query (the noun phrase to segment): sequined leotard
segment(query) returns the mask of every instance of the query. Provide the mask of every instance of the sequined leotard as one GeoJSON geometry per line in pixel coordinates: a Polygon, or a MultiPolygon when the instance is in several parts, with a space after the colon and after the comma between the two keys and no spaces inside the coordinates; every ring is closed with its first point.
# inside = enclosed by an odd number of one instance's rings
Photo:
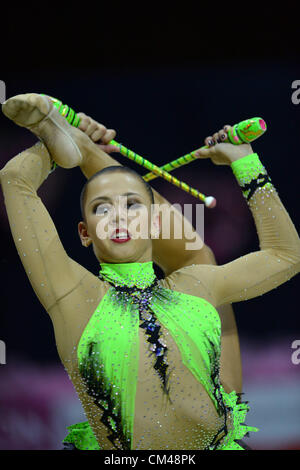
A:
{"type": "MultiPolygon", "coordinates": [[[[163,287],[163,281],[157,281],[151,261],[142,263],[101,264],[100,277],[112,285],[91,317],[80,339],[77,349],[80,377],[84,381],[89,395],[103,412],[101,423],[107,427],[107,438],[119,449],[177,448],[184,449],[204,447],[210,449],[221,448],[220,439],[224,435],[222,443],[223,448],[238,447],[234,440],[243,437],[252,427],[240,426],[247,410],[246,404],[237,404],[237,393],[227,394],[220,383],[219,376],[221,326],[219,315],[212,305],[204,299],[163,287]]],[[[73,442],[77,448],[100,448],[87,422],[70,426],[70,433],[64,442],[73,442]]]]}
{"type": "MultiPolygon", "coordinates": [[[[74,433],[82,431],[87,440],[81,444],[85,448],[116,449],[190,449],[221,448],[236,448],[235,440],[243,437],[241,432],[246,410],[237,406],[235,393],[225,393],[218,381],[218,359],[220,327],[216,310],[218,306],[255,297],[269,291],[283,283],[299,272],[300,262],[300,243],[298,235],[272,184],[253,190],[248,205],[254,217],[261,249],[222,266],[194,265],[176,271],[160,282],[163,297],[158,296],[153,311],[161,327],[161,339],[167,348],[168,378],[166,385],[169,395],[163,391],[161,377],[154,365],[153,354],[149,355],[146,329],[135,323],[135,329],[138,339],[126,344],[126,337],[109,335],[108,311],[101,308],[114,290],[106,279],[102,281],[69,257],[61,243],[53,222],[37,194],[37,190],[49,173],[50,166],[49,155],[40,143],[9,161],[1,171],[1,183],[13,238],[32,287],[53,322],[57,348],[61,360],[79,396],[88,420],[81,429],[75,426],[74,433]],[[137,350],[132,348],[133,343],[138,349],[139,357],[134,357],[133,378],[138,360],[137,376],[122,393],[135,390],[133,415],[124,400],[112,404],[121,421],[102,419],[114,385],[122,384],[122,365],[133,358],[137,350]],[[88,347],[88,352],[97,354],[109,377],[114,377],[114,381],[106,382],[107,390],[103,389],[104,397],[94,396],[100,391],[88,389],[83,370],[80,371],[80,350],[84,352],[84,347],[88,347]],[[95,331],[104,331],[103,345],[110,343],[124,350],[124,363],[114,362],[114,348],[101,350],[101,341],[93,336],[95,331]],[[115,426],[123,430],[113,442],[111,436],[115,426]],[[95,326],[104,311],[107,320],[100,322],[97,328],[89,329],[90,324],[95,326]],[[169,291],[173,302],[179,302],[172,311],[172,303],[166,300],[169,291]],[[102,400],[103,409],[94,402],[96,398],[102,400]],[[129,354],[125,346],[134,354],[129,354]]],[[[146,266],[151,276],[151,263],[146,266]]],[[[137,313],[135,322],[148,320],[140,320],[137,313]]],[[[89,370],[86,362],[84,369],[89,370]]]]}

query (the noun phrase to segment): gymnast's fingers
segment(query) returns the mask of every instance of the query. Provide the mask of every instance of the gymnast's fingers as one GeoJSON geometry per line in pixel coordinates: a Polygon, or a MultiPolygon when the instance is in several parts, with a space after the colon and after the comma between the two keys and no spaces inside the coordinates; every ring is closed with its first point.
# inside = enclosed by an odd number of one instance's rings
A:
{"type": "Polygon", "coordinates": [[[120,151],[119,147],[110,144],[104,145],[106,144],[97,144],[99,143],[95,144],[98,145],[104,152],[109,153],[113,152],[118,153],[120,153],[120,151]]]}
{"type": "Polygon", "coordinates": [[[213,134],[213,139],[216,144],[221,142],[219,139],[219,133],[217,132],[213,134]]]}
{"type": "Polygon", "coordinates": [[[113,129],[108,129],[104,135],[103,134],[102,141],[103,143],[107,144],[116,137],[116,131],[113,129]]]}
{"type": "Polygon", "coordinates": [[[90,122],[90,118],[88,116],[81,112],[77,113],[80,119],[80,123],[78,127],[78,128],[84,132],[85,132],[90,122]]]}
{"type": "Polygon", "coordinates": [[[86,130],[85,129],[85,133],[91,138],[92,134],[94,134],[95,131],[99,131],[100,135],[102,130],[102,135],[104,135],[106,131],[106,129],[105,127],[100,125],[95,121],[92,118],[86,130]]]}
{"type": "Polygon", "coordinates": [[[210,147],[214,145],[215,143],[212,136],[209,136],[204,140],[205,144],[205,145],[210,147]]]}
{"type": "Polygon", "coordinates": [[[228,142],[227,138],[227,134],[224,130],[224,128],[222,129],[218,132],[218,138],[219,142],[228,142]]]}
{"type": "Polygon", "coordinates": [[[93,142],[97,142],[101,140],[104,134],[105,130],[101,129],[97,126],[95,130],[90,135],[91,140],[93,140],[93,142]]]}
{"type": "Polygon", "coordinates": [[[205,139],[205,143],[208,148],[206,148],[206,149],[202,147],[194,152],[193,151],[193,155],[197,158],[212,158],[215,154],[216,149],[215,148],[215,144],[211,136],[209,136],[205,139]]]}

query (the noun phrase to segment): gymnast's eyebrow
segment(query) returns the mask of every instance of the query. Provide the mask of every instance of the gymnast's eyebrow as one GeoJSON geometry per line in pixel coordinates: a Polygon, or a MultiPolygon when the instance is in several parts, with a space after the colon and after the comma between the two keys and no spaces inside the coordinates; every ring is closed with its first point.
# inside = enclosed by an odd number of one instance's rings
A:
{"type": "MultiPolygon", "coordinates": [[[[97,197],[90,202],[89,205],[96,201],[97,200],[101,199],[107,201],[111,201],[111,198],[106,196],[99,196],[97,197]]],[[[126,193],[125,193],[119,196],[128,196],[135,195],[141,197],[141,195],[137,193],[130,192],[126,193]]]]}

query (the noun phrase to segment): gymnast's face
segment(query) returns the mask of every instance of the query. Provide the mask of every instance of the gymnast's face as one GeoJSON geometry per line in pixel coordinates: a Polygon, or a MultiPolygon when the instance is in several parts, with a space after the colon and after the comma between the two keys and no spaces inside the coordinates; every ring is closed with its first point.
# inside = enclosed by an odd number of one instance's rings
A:
{"type": "Polygon", "coordinates": [[[99,262],[118,263],[152,261],[152,238],[157,237],[160,229],[158,211],[151,211],[151,200],[147,190],[139,179],[129,173],[114,172],[100,175],[88,184],[84,205],[86,222],[80,222],[78,226],[79,235],[84,246],[93,245],[93,250],[99,262]]]}

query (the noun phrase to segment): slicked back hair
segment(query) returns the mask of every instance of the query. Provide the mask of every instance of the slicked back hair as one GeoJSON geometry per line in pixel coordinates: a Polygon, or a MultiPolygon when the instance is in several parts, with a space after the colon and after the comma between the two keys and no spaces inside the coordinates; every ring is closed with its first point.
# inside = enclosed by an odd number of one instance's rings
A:
{"type": "Polygon", "coordinates": [[[86,222],[84,207],[87,190],[89,183],[94,179],[103,174],[116,172],[127,173],[131,174],[135,176],[142,182],[148,193],[151,203],[154,204],[154,195],[151,187],[143,178],[143,177],[134,170],[129,167],[124,166],[120,165],[114,165],[112,166],[108,166],[94,174],[91,178],[88,179],[82,189],[80,197],[80,206],[82,219],[86,222]]]}

